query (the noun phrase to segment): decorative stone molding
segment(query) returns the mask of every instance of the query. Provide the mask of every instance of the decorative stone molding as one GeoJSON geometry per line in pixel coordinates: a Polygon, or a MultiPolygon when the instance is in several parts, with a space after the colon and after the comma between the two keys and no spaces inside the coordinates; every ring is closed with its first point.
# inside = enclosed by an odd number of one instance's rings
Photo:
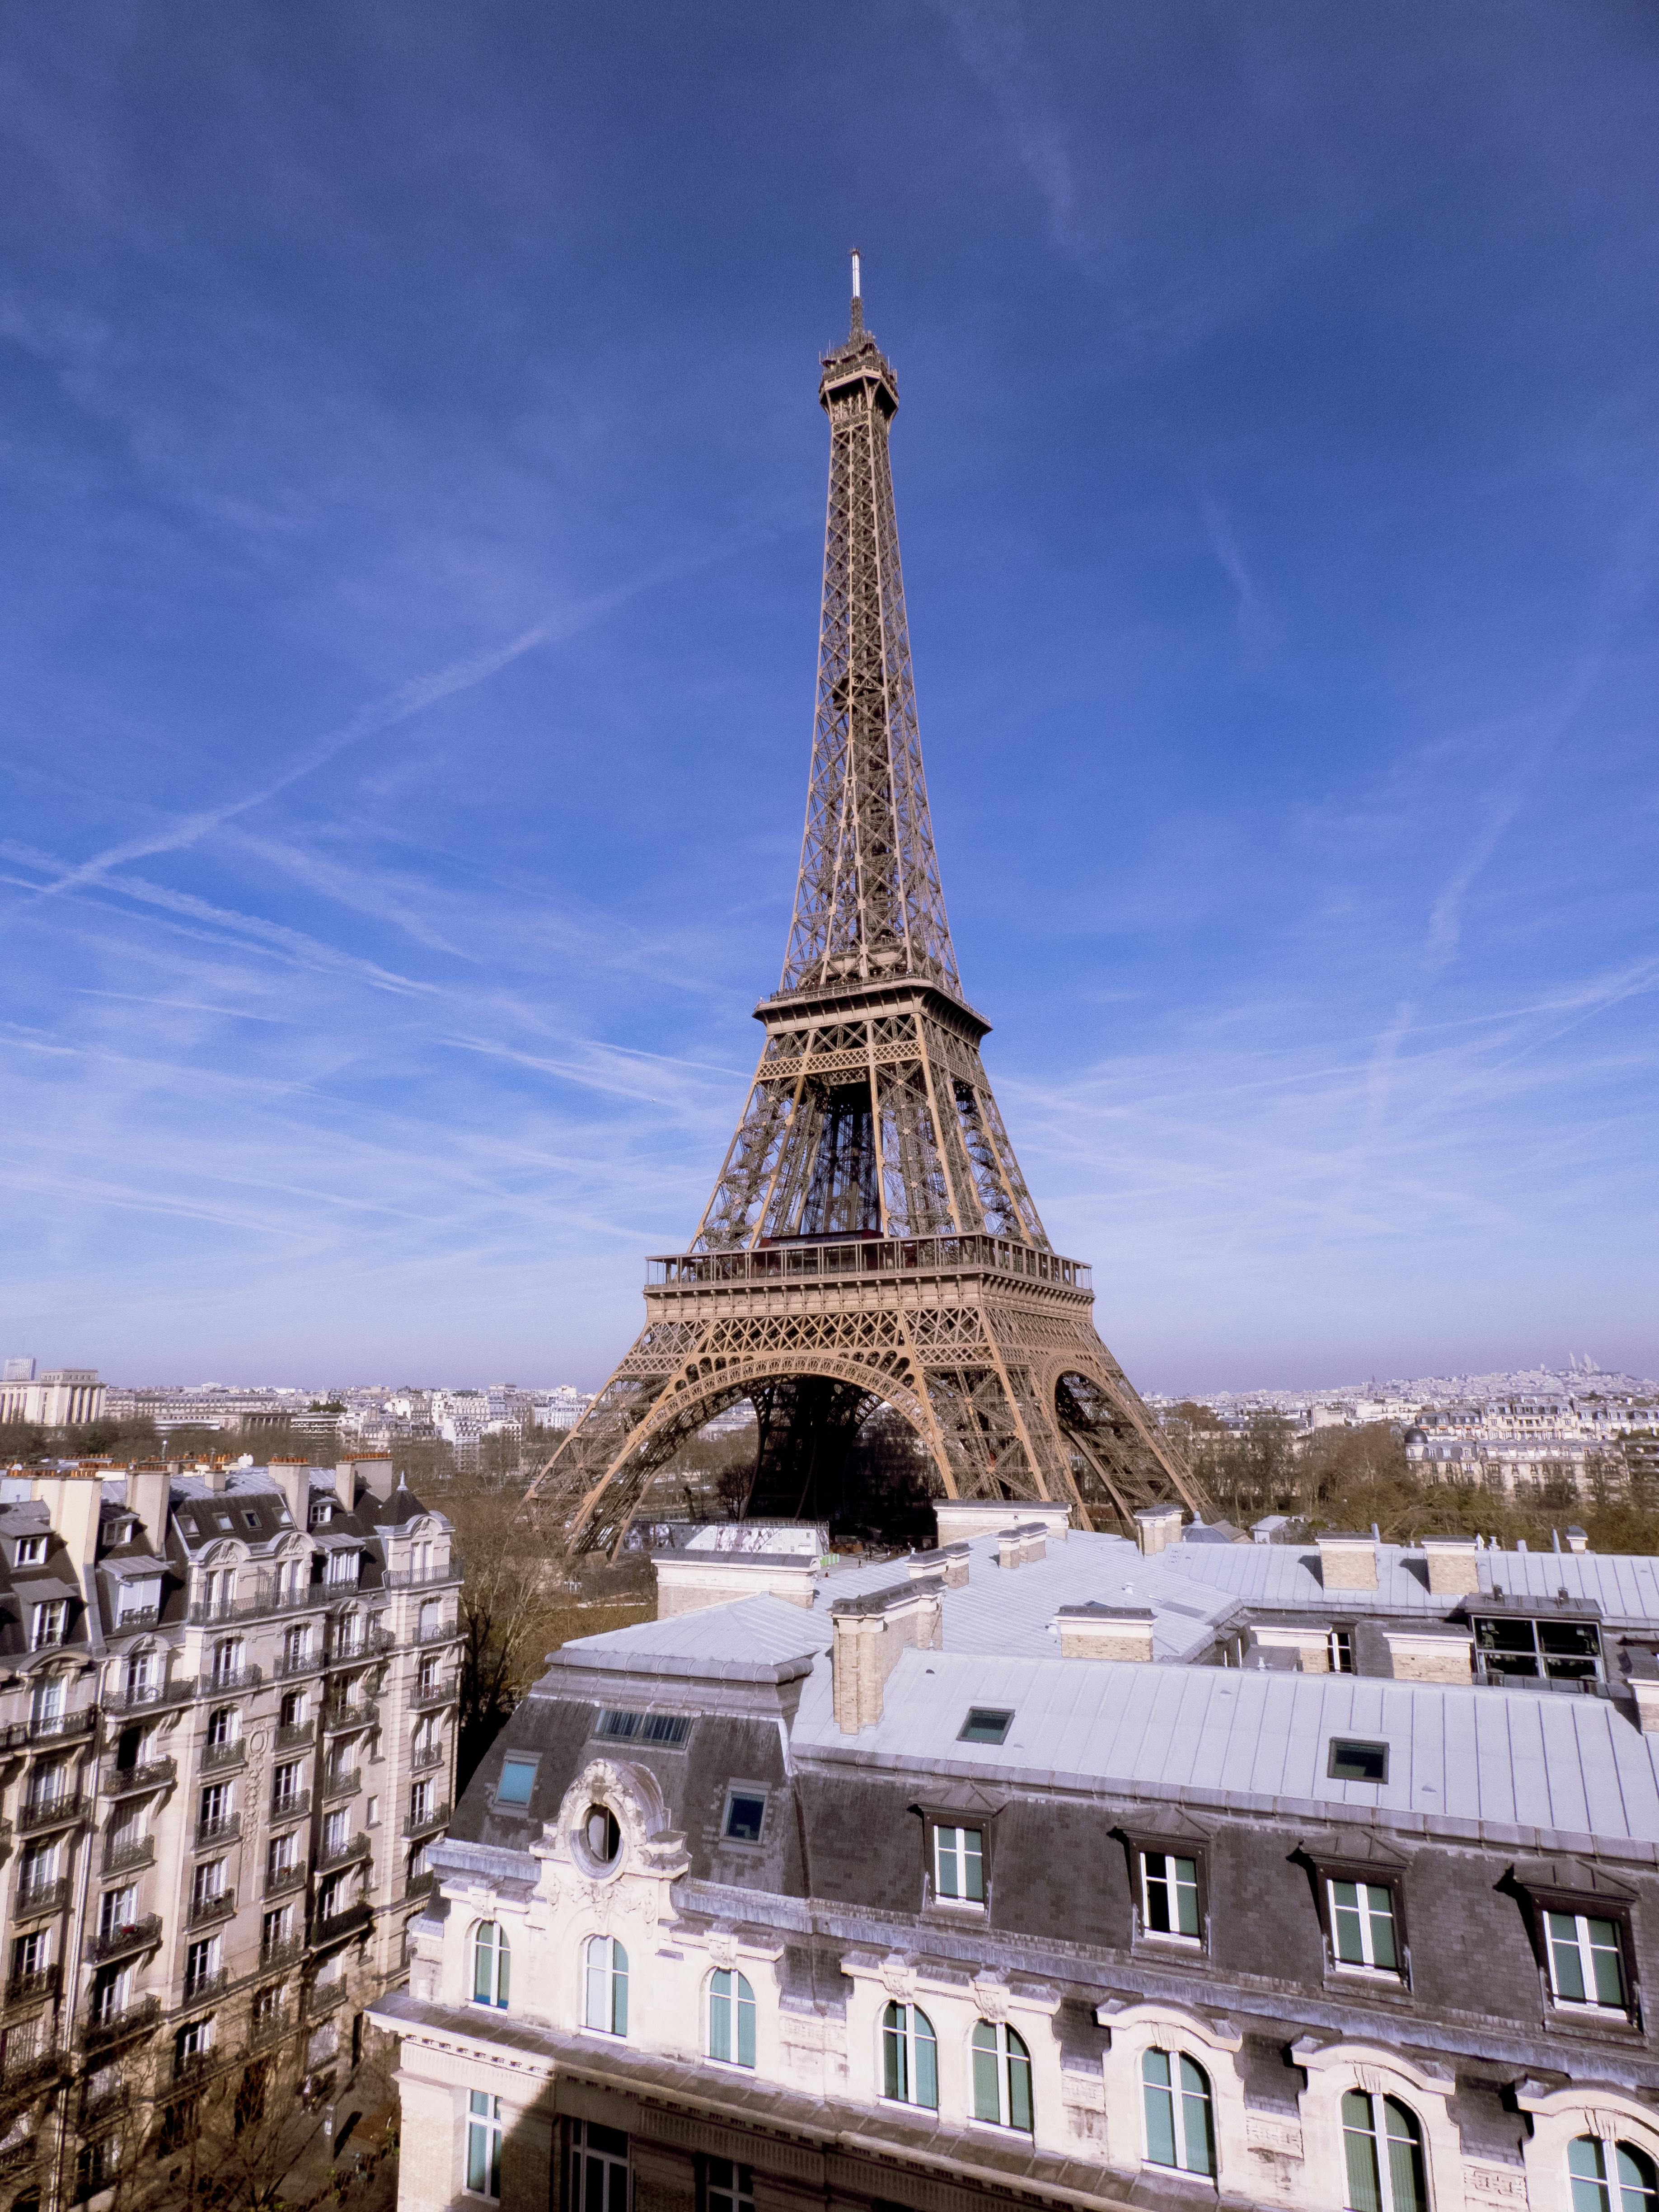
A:
{"type": "Polygon", "coordinates": [[[915,2002],[916,1976],[913,1962],[900,1954],[893,1953],[883,1960],[878,1971],[880,1980],[892,2002],[910,2003],[915,2002]]]}
{"type": "Polygon", "coordinates": [[[1529,2200],[1525,2170],[1515,2166],[1465,2161],[1464,2181],[1466,2193],[1477,2203],[1504,2207],[1525,2207],[1529,2200]]]}
{"type": "Polygon", "coordinates": [[[1246,2142],[1251,2149],[1275,2155],[1302,2159],[1304,2154],[1301,2123],[1291,2116],[1247,2110],[1245,2117],[1246,2142]]]}
{"type": "Polygon", "coordinates": [[[1007,2019],[1011,1993],[1006,1983],[990,1973],[981,1973],[974,1977],[970,1984],[976,2004],[985,2018],[994,2022],[1002,2022],[1007,2019]]]}

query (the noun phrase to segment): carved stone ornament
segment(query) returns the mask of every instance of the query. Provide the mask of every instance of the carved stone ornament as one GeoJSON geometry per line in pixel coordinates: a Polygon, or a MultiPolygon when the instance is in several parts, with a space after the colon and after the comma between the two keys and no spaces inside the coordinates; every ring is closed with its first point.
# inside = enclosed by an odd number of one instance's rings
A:
{"type": "Polygon", "coordinates": [[[974,1977],[971,1985],[979,2010],[987,2020],[1000,2023],[1006,2020],[1011,1994],[1006,1984],[988,1975],[974,1977]]]}
{"type": "Polygon", "coordinates": [[[729,1926],[712,1928],[706,1940],[708,1955],[715,1966],[728,1972],[737,1966],[738,1946],[734,1931],[729,1926]]]}
{"type": "Polygon", "coordinates": [[[1250,2148],[1301,2159],[1304,2155],[1302,2130],[1298,2122],[1291,2117],[1254,2112],[1246,2112],[1246,2138],[1250,2148]]]}
{"type": "Polygon", "coordinates": [[[1511,2166],[1466,2163],[1463,2170],[1467,2193],[1481,2203],[1506,2207],[1524,2207],[1528,2202],[1528,2185],[1523,2170],[1511,2166]]]}
{"type": "Polygon", "coordinates": [[[883,1960],[878,1969],[879,1978],[890,1999],[896,2002],[914,2002],[916,1986],[916,1975],[912,1963],[902,1954],[894,1952],[883,1960]]]}
{"type": "Polygon", "coordinates": [[[1371,2094],[1383,2094],[1387,2085],[1382,2074],[1375,2068],[1362,2066],[1355,2069],[1357,2083],[1364,2090],[1371,2094]]]}
{"type": "Polygon", "coordinates": [[[563,1796],[556,1820],[549,1827],[536,1856],[569,1863],[591,1884],[609,1885],[625,1871],[671,1881],[689,1871],[690,1861],[683,1834],[672,1829],[667,1808],[654,1774],[632,1761],[599,1758],[591,1761],[563,1796]],[[592,1808],[608,1810],[617,1821],[621,1841],[614,1858],[607,1865],[596,1863],[586,1848],[581,1833],[592,1808]]]}

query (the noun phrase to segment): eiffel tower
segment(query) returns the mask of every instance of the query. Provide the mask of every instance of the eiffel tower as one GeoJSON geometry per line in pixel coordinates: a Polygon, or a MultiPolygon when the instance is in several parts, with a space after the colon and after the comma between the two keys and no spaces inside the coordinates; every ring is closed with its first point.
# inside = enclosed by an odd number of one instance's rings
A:
{"type": "Polygon", "coordinates": [[[540,1471],[528,1493],[565,1556],[619,1549],[655,1475],[704,1424],[741,1399],[753,1401],[759,1441],[748,1512],[818,1517],[860,1425],[882,1404],[899,1414],[927,1454],[935,1489],[955,1498],[1067,1500],[1083,1527],[1129,1523],[1135,1507],[1174,1498],[1202,1512],[1204,1496],[1093,1328],[1090,1269],[1053,1250],[1005,1130],[979,1052],[990,1024],[964,999],[945,915],[923,774],[890,470],[889,431],[899,402],[894,370],[864,326],[855,254],[849,337],[823,358],[818,398],[830,421],[830,461],[814,744],[799,882],[780,987],[756,1009],[766,1035],[744,1113],[690,1249],[647,1261],[646,1328],[583,1419],[540,1471]]]}

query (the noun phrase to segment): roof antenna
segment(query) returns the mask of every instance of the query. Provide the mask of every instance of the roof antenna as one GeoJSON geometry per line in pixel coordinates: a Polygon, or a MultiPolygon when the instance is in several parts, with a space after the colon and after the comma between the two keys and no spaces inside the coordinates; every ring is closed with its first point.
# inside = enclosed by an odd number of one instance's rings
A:
{"type": "Polygon", "coordinates": [[[861,335],[863,329],[860,279],[860,256],[859,248],[850,249],[851,271],[851,330],[854,336],[861,335]]]}

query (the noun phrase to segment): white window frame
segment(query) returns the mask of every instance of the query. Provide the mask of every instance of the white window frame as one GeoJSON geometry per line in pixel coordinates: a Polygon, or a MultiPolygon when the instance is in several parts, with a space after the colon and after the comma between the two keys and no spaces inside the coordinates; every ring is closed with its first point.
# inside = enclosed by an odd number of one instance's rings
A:
{"type": "Polygon", "coordinates": [[[1204,1920],[1198,1856],[1161,1847],[1139,1849],[1141,1935],[1151,1942],[1201,1949],[1204,1940],[1204,1920]],[[1170,1918],[1176,1923],[1167,1929],[1152,1925],[1152,1898],[1154,1881],[1166,1890],[1170,1918]],[[1195,1929],[1190,1933],[1179,1927],[1182,1893],[1190,1891],[1195,1929]],[[1177,1864],[1189,1864],[1194,1870],[1190,1882],[1181,1878],[1173,1871],[1177,1864]],[[1154,1875],[1151,1863],[1155,1858],[1163,1862],[1165,1871],[1154,1875]]]}
{"type": "Polygon", "coordinates": [[[1029,2138],[1034,2135],[1036,2098],[1035,2069],[1025,2039],[1009,2022],[977,2019],[970,2028],[969,2041],[969,2080],[970,2114],[974,2125],[994,2127],[1029,2138]],[[995,2074],[1000,2117],[994,2120],[978,2112],[975,2035],[983,2027],[994,2031],[995,2074]],[[1012,2118],[1012,2069],[1015,2063],[1024,2065],[1029,2102],[1031,2107],[1031,2125],[1023,2126],[1012,2118]],[[1017,2055],[1010,2049],[1010,2037],[1017,2040],[1020,2047],[1017,2055]]]}
{"type": "Polygon", "coordinates": [[[1214,2086],[1209,2069],[1199,2060],[1176,2047],[1151,2043],[1142,2053],[1140,2065],[1143,2160],[1157,2172],[1196,2176],[1213,2183],[1218,2181],[1218,2152],[1214,2106],[1214,2086]],[[1173,2163],[1152,2156],[1149,2100],[1154,2094],[1166,2100],[1171,2142],[1176,2154],[1173,2163]],[[1192,2106],[1195,2103],[1201,2106],[1206,2157],[1203,2164],[1192,2162],[1192,2106]],[[1164,2058],[1171,2078],[1166,2085],[1146,2080],[1146,2063],[1155,2054],[1164,2058]],[[1181,2073],[1183,2063],[1193,2067],[1204,2084],[1201,2093],[1188,2088],[1181,2073]]]}
{"type": "Polygon", "coordinates": [[[987,1886],[985,1879],[985,1833],[982,1826],[957,1826],[936,1821],[931,1824],[933,1893],[934,1902],[954,1908],[979,1912],[985,1909],[987,1886]],[[945,1887],[947,1859],[953,1885],[960,1869],[961,1888],[945,1887]],[[977,1875],[979,1895],[970,1894],[968,1884],[977,1875]],[[973,1849],[968,1847],[969,1838],[975,1839],[973,1849]]]}
{"type": "Polygon", "coordinates": [[[47,1538],[43,1535],[27,1535],[16,1539],[15,1565],[21,1567],[43,1564],[46,1557],[47,1538]]]}
{"type": "Polygon", "coordinates": [[[1334,1626],[1328,1632],[1328,1647],[1329,1670],[1334,1674],[1351,1674],[1354,1673],[1353,1655],[1353,1632],[1351,1628],[1334,1626]]]}
{"type": "Polygon", "coordinates": [[[58,1648],[64,1642],[67,1632],[68,1601],[63,1598],[38,1601],[32,1610],[30,1648],[32,1651],[58,1648]]]}
{"type": "Polygon", "coordinates": [[[486,2008],[504,2010],[508,2009],[511,1984],[511,1947],[504,1925],[499,1919],[479,1921],[472,1929],[468,1948],[469,1972],[467,2002],[486,2008]],[[487,1994],[478,1994],[480,1951],[489,1958],[487,1994]],[[487,1945],[482,1941],[486,1929],[493,1930],[493,1940],[487,1945]]]}
{"type": "Polygon", "coordinates": [[[501,2098],[476,2089],[468,2094],[462,2137],[462,2194],[481,2201],[500,2203],[501,2154],[505,2129],[501,2098]],[[475,2143],[482,2149],[482,2187],[472,2186],[475,2143]]]}
{"type": "Polygon", "coordinates": [[[1619,1921],[1610,1914],[1594,1914],[1546,1907],[1544,1931],[1548,1979],[1553,2001],[1559,2008],[1606,2017],[1614,2014],[1628,2017],[1630,2010],[1629,1978],[1625,1953],[1624,1932],[1619,1921]],[[1596,1990],[1595,1960],[1597,1953],[1611,1952],[1616,1962],[1620,1996],[1616,2003],[1589,1996],[1577,1999],[1563,1993],[1559,1984],[1554,1923],[1570,1920],[1573,1925],[1573,1948],[1577,1955],[1581,1978],[1587,1991],[1596,1990]],[[1592,1920],[1611,1927],[1615,1939],[1612,1946],[1592,1944],[1588,1929],[1592,1920]]]}
{"type": "Polygon", "coordinates": [[[626,1948],[614,1936],[596,1935],[585,1941],[580,1952],[581,1971],[583,1978],[581,2015],[584,2032],[605,2035],[619,2040],[627,2039],[629,1966],[626,1948]],[[590,2016],[595,2009],[596,1976],[602,1977],[604,1996],[601,2007],[605,2017],[599,2021],[590,2016]],[[618,1980],[623,1985],[623,2027],[615,2027],[618,1980]],[[604,1964],[598,1963],[596,1953],[603,1948],[604,1964]],[[623,1964],[617,1967],[618,1954],[623,1964]]]}
{"type": "Polygon", "coordinates": [[[1331,1875],[1325,1881],[1333,1968],[1339,1972],[1373,1975],[1391,1982],[1403,1979],[1403,1951],[1393,1887],[1369,1882],[1357,1876],[1331,1875]],[[1339,1949],[1339,1911],[1358,1917],[1361,1956],[1358,1960],[1345,1959],[1339,1949]],[[1395,1964],[1380,1963],[1376,1957],[1375,1921],[1387,1921],[1395,1964]],[[1356,1893],[1356,1905],[1339,1907],[1336,1892],[1339,1886],[1352,1887],[1356,1893]],[[1381,1912],[1370,1901],[1376,1897],[1383,1900],[1381,1912]]]}

